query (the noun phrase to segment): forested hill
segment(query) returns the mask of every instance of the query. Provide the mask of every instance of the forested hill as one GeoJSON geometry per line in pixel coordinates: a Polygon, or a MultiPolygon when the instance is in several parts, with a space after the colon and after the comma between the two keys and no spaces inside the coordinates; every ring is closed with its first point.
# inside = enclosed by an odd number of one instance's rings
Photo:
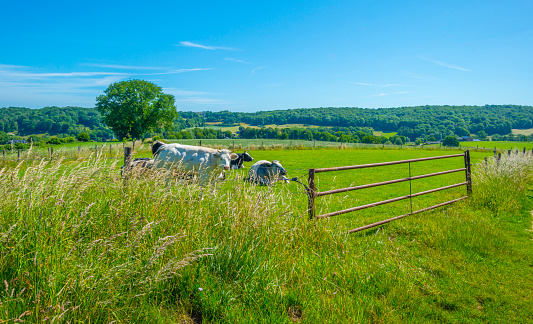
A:
{"type": "Polygon", "coordinates": [[[112,138],[113,132],[102,124],[100,113],[93,108],[69,107],[46,107],[39,109],[35,109],[15,107],[8,108],[0,108],[0,132],[15,133],[22,136],[36,134],[64,135],[69,136],[76,135],[85,131],[89,132],[96,138],[112,138]]]}
{"type": "MultiPolygon", "coordinates": [[[[197,113],[193,112],[180,112],[180,116],[175,122],[173,131],[179,131],[187,127],[202,126],[204,122],[220,122],[224,125],[234,125],[240,123],[246,123],[254,126],[292,124],[313,125],[327,127],[355,129],[356,128],[372,128],[378,131],[397,132],[401,135],[411,138],[433,134],[438,138],[451,134],[462,136],[484,132],[489,135],[497,134],[504,135],[511,133],[511,128],[525,129],[533,128],[533,107],[512,105],[486,105],[484,106],[427,106],[371,109],[363,108],[314,108],[264,111],[252,113],[230,112],[230,111],[197,113]]],[[[0,108],[0,130],[7,133],[13,132],[19,135],[42,134],[47,133],[51,135],[76,135],[83,131],[91,132],[91,137],[106,138],[112,137],[112,132],[102,124],[100,114],[93,108],[67,107],[48,107],[37,109],[12,107],[8,108],[0,108]]]]}
{"type": "Polygon", "coordinates": [[[463,128],[472,133],[476,133],[482,130],[486,131],[489,135],[498,133],[503,135],[511,132],[511,128],[527,129],[533,127],[533,107],[529,106],[503,105],[488,105],[484,106],[428,106],[372,109],[362,108],[324,108],[265,111],[254,113],[206,112],[207,121],[221,121],[225,123],[243,122],[257,126],[273,124],[304,124],[321,126],[354,127],[370,127],[380,131],[398,131],[402,128],[419,129],[449,129],[455,132],[455,128],[463,128]]]}

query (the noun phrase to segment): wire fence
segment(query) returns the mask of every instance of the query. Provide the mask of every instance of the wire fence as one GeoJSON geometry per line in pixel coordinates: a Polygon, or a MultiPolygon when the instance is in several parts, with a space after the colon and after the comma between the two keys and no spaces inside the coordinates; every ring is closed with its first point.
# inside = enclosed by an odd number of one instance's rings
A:
{"type": "MultiPolygon", "coordinates": [[[[179,140],[164,140],[168,143],[176,143],[209,147],[219,149],[242,150],[254,151],[255,150],[290,150],[323,149],[376,149],[399,150],[405,149],[412,150],[448,150],[452,151],[463,150],[490,152],[494,152],[495,157],[499,154],[509,154],[521,151],[526,154],[526,148],[513,150],[479,147],[450,147],[439,145],[397,145],[385,144],[351,143],[316,141],[292,140],[239,139],[235,140],[229,139],[183,139],[179,140]]],[[[114,143],[97,144],[93,145],[34,147],[27,149],[16,149],[16,148],[0,150],[0,160],[5,161],[18,162],[26,160],[34,160],[49,159],[52,161],[58,158],[69,160],[73,160],[87,158],[91,154],[103,154],[110,158],[121,157],[126,146],[132,146],[135,151],[143,150],[147,153],[151,152],[151,144],[138,142],[134,143],[114,143]]],[[[531,152],[533,155],[533,148],[531,152]]]]}

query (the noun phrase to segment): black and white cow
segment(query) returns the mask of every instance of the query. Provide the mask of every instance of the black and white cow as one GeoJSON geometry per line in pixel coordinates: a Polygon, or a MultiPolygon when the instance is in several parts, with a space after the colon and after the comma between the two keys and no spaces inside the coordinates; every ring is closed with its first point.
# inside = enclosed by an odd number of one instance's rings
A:
{"type": "MultiPolygon", "coordinates": [[[[147,170],[152,169],[154,160],[149,158],[137,158],[130,162],[128,167],[128,171],[134,170],[134,169],[138,171],[139,172],[144,172],[147,170]]],[[[121,174],[123,174],[124,168],[122,165],[121,170],[121,174]]]]}
{"type": "Polygon", "coordinates": [[[154,164],[153,168],[164,168],[169,170],[174,168],[178,168],[187,172],[198,172],[198,178],[201,185],[205,184],[209,179],[218,176],[214,173],[221,168],[224,170],[229,170],[231,161],[237,158],[237,154],[233,153],[226,149],[220,150],[203,147],[178,144],[166,144],[158,142],[153,145],[152,150],[154,154],[154,164]]]}
{"type": "Polygon", "coordinates": [[[237,159],[231,161],[231,169],[239,169],[244,167],[243,164],[243,162],[251,162],[254,160],[249,154],[246,150],[244,153],[237,153],[238,157],[237,159]]]}
{"type": "Polygon", "coordinates": [[[276,160],[270,162],[266,160],[262,160],[257,162],[251,166],[249,172],[249,176],[246,180],[257,184],[264,185],[270,185],[274,183],[279,180],[288,180],[285,176],[287,175],[287,171],[283,168],[280,162],[276,160]]]}

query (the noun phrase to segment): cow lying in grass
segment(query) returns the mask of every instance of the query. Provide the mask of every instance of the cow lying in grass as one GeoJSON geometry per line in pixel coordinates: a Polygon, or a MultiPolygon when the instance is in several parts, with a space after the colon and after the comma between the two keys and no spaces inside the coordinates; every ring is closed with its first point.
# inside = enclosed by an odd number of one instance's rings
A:
{"type": "Polygon", "coordinates": [[[270,185],[274,183],[279,180],[288,181],[288,180],[285,176],[287,175],[287,171],[283,168],[280,162],[276,160],[270,162],[266,160],[261,160],[252,165],[249,171],[249,177],[244,180],[257,184],[264,185],[270,185]]]}
{"type": "MultiPolygon", "coordinates": [[[[147,170],[152,169],[154,161],[153,159],[147,158],[137,158],[135,159],[129,163],[128,168],[129,171],[133,170],[137,170],[139,172],[143,172],[147,170]]],[[[121,174],[123,174],[124,170],[124,166],[122,166],[121,169],[121,174]]]]}
{"type": "Polygon", "coordinates": [[[158,142],[151,147],[154,154],[154,168],[164,168],[168,170],[176,169],[191,173],[198,172],[198,180],[201,185],[206,184],[210,179],[213,180],[220,174],[218,170],[230,170],[231,160],[238,158],[237,154],[233,153],[226,149],[220,150],[203,147],[178,144],[166,144],[158,142]]]}

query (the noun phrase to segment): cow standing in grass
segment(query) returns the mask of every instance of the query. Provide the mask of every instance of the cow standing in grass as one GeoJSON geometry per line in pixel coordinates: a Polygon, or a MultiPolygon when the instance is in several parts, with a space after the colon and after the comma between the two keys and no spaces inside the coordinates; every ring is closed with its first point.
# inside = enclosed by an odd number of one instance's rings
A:
{"type": "Polygon", "coordinates": [[[152,147],[154,155],[154,168],[164,168],[168,170],[177,169],[187,172],[198,172],[198,180],[201,185],[206,184],[210,179],[214,180],[220,169],[225,170],[230,170],[231,160],[236,159],[238,156],[226,149],[220,150],[203,147],[178,144],[165,144],[157,141],[152,147]]]}

